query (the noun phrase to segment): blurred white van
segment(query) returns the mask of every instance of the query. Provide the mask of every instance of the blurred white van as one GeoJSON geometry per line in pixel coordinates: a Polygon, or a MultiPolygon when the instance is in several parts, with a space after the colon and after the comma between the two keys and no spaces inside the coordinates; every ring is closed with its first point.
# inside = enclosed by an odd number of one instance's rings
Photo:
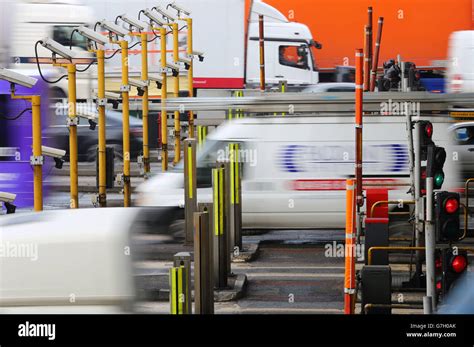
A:
{"type": "MultiPolygon", "coordinates": [[[[94,18],[93,10],[78,0],[1,0],[0,5],[0,62],[0,66],[18,69],[37,70],[35,44],[39,40],[48,37],[64,45],[69,46],[71,33],[74,28],[83,25],[89,26],[93,24],[94,18]]],[[[93,77],[96,72],[96,67],[94,66],[85,72],[77,72],[77,100],[84,100],[90,98],[91,90],[97,86],[93,77]]],[[[71,48],[87,61],[94,56],[87,51],[87,40],[80,35],[75,34],[73,38],[71,48]]],[[[56,98],[66,98],[68,94],[67,78],[51,86],[51,95],[56,98]]],[[[62,68],[54,67],[50,64],[41,64],[42,73],[51,80],[64,75],[66,70],[62,68]]],[[[37,54],[40,61],[51,57],[51,52],[39,45],[37,54]]],[[[84,65],[79,67],[83,69],[84,65]]]]}
{"type": "MultiPolygon", "coordinates": [[[[240,119],[225,123],[209,134],[205,146],[197,153],[197,173],[198,201],[211,201],[211,169],[216,166],[216,161],[226,153],[225,149],[230,142],[238,142],[241,147],[240,159],[243,163],[242,186],[243,227],[248,228],[343,228],[345,221],[345,179],[354,177],[355,133],[353,116],[297,116],[277,117],[264,117],[240,119]]],[[[364,181],[383,183],[390,189],[389,199],[407,198],[408,187],[393,184],[407,182],[409,178],[409,161],[405,117],[397,116],[372,116],[364,119],[364,181]]],[[[184,183],[182,166],[178,166],[166,173],[158,174],[138,187],[139,195],[138,203],[142,206],[157,206],[157,220],[169,221],[184,204],[184,183]]],[[[433,122],[435,143],[446,148],[448,160],[445,166],[446,181],[442,189],[449,189],[457,179],[457,171],[453,164],[452,137],[447,133],[451,120],[446,117],[430,117],[425,119],[433,122]]]]}
{"type": "Polygon", "coordinates": [[[463,93],[474,92],[474,30],[468,30],[464,31],[458,31],[451,34],[449,42],[448,55],[448,62],[446,80],[446,91],[449,93],[463,93]]]}

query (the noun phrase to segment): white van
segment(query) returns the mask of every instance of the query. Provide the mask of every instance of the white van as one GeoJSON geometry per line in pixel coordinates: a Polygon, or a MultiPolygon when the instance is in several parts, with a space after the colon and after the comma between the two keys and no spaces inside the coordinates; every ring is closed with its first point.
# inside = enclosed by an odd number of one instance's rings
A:
{"type": "Polygon", "coordinates": [[[474,92],[474,30],[468,30],[464,31],[458,31],[451,34],[449,42],[448,57],[448,63],[446,79],[446,91],[449,93],[463,93],[474,92]]]}
{"type": "MultiPolygon", "coordinates": [[[[243,162],[242,189],[243,227],[248,228],[339,228],[345,225],[345,180],[354,176],[354,141],[355,135],[354,118],[350,116],[294,116],[278,117],[264,117],[240,119],[225,123],[209,135],[203,148],[198,153],[198,201],[211,201],[211,169],[218,159],[222,160],[228,143],[235,142],[242,144],[240,157],[243,162]]],[[[364,176],[366,181],[384,182],[389,186],[394,183],[408,182],[409,172],[405,117],[395,116],[372,116],[364,119],[364,176]]],[[[157,215],[167,222],[177,216],[180,208],[184,205],[183,172],[181,165],[166,173],[158,174],[139,187],[138,203],[142,206],[158,206],[157,215]]],[[[435,143],[446,148],[448,159],[445,165],[446,181],[442,189],[453,187],[458,178],[452,155],[452,136],[447,135],[451,120],[446,117],[432,117],[427,119],[433,122],[435,143]]],[[[390,199],[407,198],[407,186],[400,187],[391,186],[390,199]]]]}

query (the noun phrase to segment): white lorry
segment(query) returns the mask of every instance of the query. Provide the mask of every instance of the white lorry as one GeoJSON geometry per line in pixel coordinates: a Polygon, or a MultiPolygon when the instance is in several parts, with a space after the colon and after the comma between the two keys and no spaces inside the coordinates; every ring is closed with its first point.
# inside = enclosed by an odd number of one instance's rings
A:
{"type": "MultiPolygon", "coordinates": [[[[296,116],[278,117],[265,117],[240,119],[224,123],[209,135],[205,145],[197,154],[198,201],[207,202],[212,201],[211,188],[211,168],[216,166],[216,160],[226,160],[226,145],[234,141],[241,144],[240,158],[243,163],[242,184],[243,227],[248,228],[343,228],[345,221],[345,180],[354,176],[354,133],[354,119],[350,116],[296,116]]],[[[408,186],[397,186],[393,183],[409,183],[409,161],[405,117],[397,116],[373,116],[365,118],[363,157],[364,180],[384,183],[389,189],[389,199],[410,198],[407,194],[408,186]]],[[[141,206],[156,207],[157,220],[167,223],[180,216],[180,210],[184,205],[184,182],[182,166],[178,166],[166,173],[159,173],[138,188],[139,195],[138,202],[141,206]]],[[[426,118],[433,122],[434,130],[433,140],[436,144],[446,148],[448,158],[444,169],[446,177],[443,189],[451,190],[459,179],[459,168],[457,164],[452,134],[447,130],[451,123],[448,117],[439,116],[426,118]]]]}
{"type": "MultiPolygon", "coordinates": [[[[259,84],[259,66],[258,15],[263,13],[265,20],[265,48],[266,82],[270,85],[276,85],[284,79],[291,86],[304,86],[319,83],[314,56],[314,48],[319,46],[314,40],[309,28],[304,24],[291,22],[276,9],[261,1],[239,0],[177,0],[178,4],[191,12],[190,16],[193,20],[193,50],[204,52],[205,60],[194,64],[194,84],[198,95],[229,95],[218,92],[242,88],[259,84]]],[[[166,1],[160,0],[153,3],[141,0],[135,1],[118,0],[111,2],[100,2],[87,0],[99,19],[106,18],[113,21],[117,15],[125,13],[136,19],[140,10],[156,6],[166,8],[173,0],[166,1]]],[[[149,47],[150,56],[149,63],[151,72],[159,71],[160,64],[159,39],[149,47]]],[[[130,74],[140,72],[140,58],[138,50],[130,56],[130,74]]],[[[107,71],[113,73],[120,72],[120,57],[112,59],[107,71]]],[[[185,54],[186,40],[186,29],[179,36],[181,54],[185,54]]],[[[168,45],[168,52],[172,51],[172,40],[169,34],[168,45]]],[[[168,8],[168,12],[177,14],[172,8],[168,8]]],[[[180,28],[185,26],[185,22],[180,21],[180,28]]],[[[142,14],[141,20],[147,20],[142,14]]]]}
{"type": "MultiPolygon", "coordinates": [[[[73,28],[83,25],[90,25],[94,18],[91,8],[85,5],[79,0],[1,0],[0,5],[0,10],[2,21],[2,28],[0,38],[0,52],[4,52],[1,57],[2,66],[20,70],[37,70],[35,51],[35,44],[38,40],[49,37],[69,47],[70,35],[73,28]]],[[[85,72],[77,74],[77,98],[82,101],[91,97],[91,91],[95,85],[93,77],[94,67],[85,72]]],[[[53,80],[66,73],[65,69],[54,67],[50,64],[41,64],[42,74],[53,80]]],[[[67,78],[51,86],[51,96],[59,98],[63,98],[68,95],[67,78]]],[[[82,52],[81,57],[93,57],[88,53],[86,40],[79,35],[74,35],[72,49],[78,52],[82,52]]],[[[51,52],[39,45],[38,50],[38,55],[41,61],[51,58],[51,52]]]]}

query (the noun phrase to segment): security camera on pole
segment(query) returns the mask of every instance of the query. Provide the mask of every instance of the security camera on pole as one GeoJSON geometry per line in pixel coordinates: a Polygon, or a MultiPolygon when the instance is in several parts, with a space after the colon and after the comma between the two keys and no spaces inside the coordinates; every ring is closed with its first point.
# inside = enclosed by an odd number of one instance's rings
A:
{"type": "MultiPolygon", "coordinates": [[[[204,53],[195,51],[193,49],[193,21],[191,17],[191,12],[175,2],[173,2],[167,6],[167,10],[170,7],[174,9],[177,13],[176,21],[179,20],[186,22],[187,34],[187,57],[180,57],[179,60],[184,63],[188,72],[188,91],[189,97],[194,97],[193,72],[193,59],[197,56],[201,62],[204,60],[204,53]]],[[[194,114],[192,110],[189,110],[188,124],[189,128],[188,138],[194,138],[194,114]]]]}
{"type": "Polygon", "coordinates": [[[106,122],[105,109],[107,101],[105,91],[105,51],[104,46],[109,42],[108,38],[95,31],[83,26],[82,26],[77,29],[78,33],[96,44],[97,70],[98,86],[97,98],[98,118],[99,129],[98,130],[98,153],[99,189],[98,202],[100,207],[106,207],[107,203],[106,196],[106,145],[106,122]]]}
{"type": "Polygon", "coordinates": [[[78,194],[78,164],[77,125],[79,123],[76,110],[76,64],[72,61],[76,56],[74,52],[70,49],[49,38],[45,38],[37,42],[35,48],[37,54],[37,45],[40,44],[53,53],[52,59],[53,61],[53,66],[59,66],[67,69],[68,87],[68,118],[67,125],[69,128],[69,146],[70,168],[70,208],[74,209],[79,207],[78,194]],[[67,63],[58,63],[56,56],[58,55],[67,60],[67,63]]]}
{"type": "Polygon", "coordinates": [[[98,23],[103,28],[108,31],[111,42],[120,45],[122,61],[122,83],[120,89],[122,96],[122,110],[123,132],[123,173],[122,175],[124,191],[124,207],[131,207],[131,193],[130,170],[130,149],[129,116],[130,118],[129,109],[129,91],[130,93],[128,58],[128,41],[123,38],[128,34],[128,31],[114,23],[104,20],[98,23]]]}
{"type": "Polygon", "coordinates": [[[155,27],[159,30],[161,58],[161,63],[160,70],[161,78],[155,77],[154,79],[161,88],[161,135],[162,151],[161,153],[162,169],[163,173],[168,170],[168,142],[167,119],[166,105],[167,93],[167,77],[168,69],[166,59],[166,30],[164,26],[167,25],[167,22],[150,9],[146,9],[141,11],[150,21],[150,26],[154,33],[155,27]]]}
{"type": "MultiPolygon", "coordinates": [[[[43,208],[42,181],[42,173],[43,159],[41,147],[42,140],[41,129],[41,113],[40,109],[41,99],[40,95],[15,95],[15,85],[19,84],[20,85],[28,88],[32,88],[37,83],[37,79],[17,73],[11,70],[0,68],[0,80],[5,80],[11,83],[11,95],[12,99],[22,99],[31,102],[32,106],[32,132],[33,152],[30,160],[34,173],[34,211],[41,211],[43,208]]],[[[13,197],[12,201],[4,201],[8,212],[10,207],[6,204],[11,204],[14,199],[13,197]]]]}
{"type": "Polygon", "coordinates": [[[149,87],[148,64],[148,43],[147,34],[144,30],[148,28],[148,24],[140,20],[141,11],[139,14],[139,19],[135,19],[125,14],[118,16],[117,19],[120,19],[129,25],[130,33],[131,36],[136,36],[140,38],[141,50],[141,80],[136,80],[130,79],[129,81],[131,85],[137,88],[138,94],[142,99],[143,144],[143,155],[139,157],[138,162],[143,169],[142,173],[146,176],[150,171],[149,142],[149,131],[148,127],[149,107],[149,87]]]}

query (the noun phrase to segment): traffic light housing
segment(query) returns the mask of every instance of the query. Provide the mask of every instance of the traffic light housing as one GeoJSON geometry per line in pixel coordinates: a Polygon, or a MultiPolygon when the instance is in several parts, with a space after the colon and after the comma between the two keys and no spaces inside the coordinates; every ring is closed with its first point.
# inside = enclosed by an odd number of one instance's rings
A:
{"type": "Polygon", "coordinates": [[[435,226],[437,242],[450,242],[459,240],[462,236],[463,232],[460,227],[460,223],[459,219],[460,213],[460,196],[458,193],[446,192],[438,192],[435,196],[435,226]]]}
{"type": "Polygon", "coordinates": [[[428,147],[435,144],[432,140],[433,134],[433,126],[431,122],[422,120],[423,121],[418,121],[419,136],[420,146],[420,160],[423,161],[427,160],[428,151],[428,147]]]}
{"type": "Polygon", "coordinates": [[[445,177],[443,169],[444,165],[446,161],[446,152],[444,148],[433,145],[429,145],[427,149],[427,158],[426,177],[433,177],[433,189],[437,190],[441,189],[444,182],[445,177]]]}
{"type": "Polygon", "coordinates": [[[441,285],[441,293],[446,294],[451,287],[454,282],[466,271],[468,266],[468,262],[467,251],[454,248],[446,248],[442,250],[442,273],[443,273],[441,285]]]}

